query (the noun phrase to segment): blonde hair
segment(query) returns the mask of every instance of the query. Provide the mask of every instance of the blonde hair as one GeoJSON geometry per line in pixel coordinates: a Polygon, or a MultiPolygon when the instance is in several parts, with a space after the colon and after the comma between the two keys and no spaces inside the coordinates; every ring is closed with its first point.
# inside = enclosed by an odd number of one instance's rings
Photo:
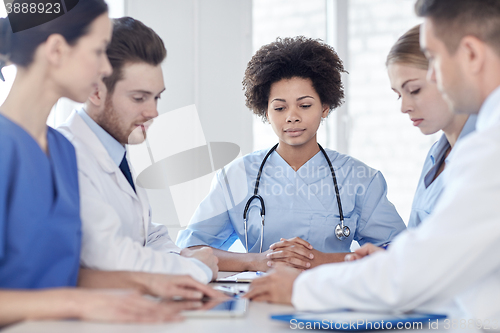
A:
{"type": "Polygon", "coordinates": [[[387,57],[386,66],[396,63],[405,64],[413,66],[421,69],[428,70],[428,61],[423,53],[420,48],[419,39],[420,33],[420,25],[417,25],[408,31],[400,37],[392,47],[387,57]]]}

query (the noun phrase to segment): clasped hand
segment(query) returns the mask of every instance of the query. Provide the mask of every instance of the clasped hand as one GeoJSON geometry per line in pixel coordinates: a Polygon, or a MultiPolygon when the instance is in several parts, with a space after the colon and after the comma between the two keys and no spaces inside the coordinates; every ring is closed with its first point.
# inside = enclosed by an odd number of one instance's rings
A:
{"type": "Polygon", "coordinates": [[[364,245],[352,253],[324,253],[313,248],[313,246],[306,241],[298,237],[286,239],[281,238],[280,241],[271,245],[268,251],[265,252],[261,255],[266,256],[262,259],[268,266],[263,268],[273,267],[279,262],[298,269],[303,270],[316,267],[322,264],[336,262],[358,260],[376,252],[383,251],[383,249],[370,243],[364,245]]]}
{"type": "Polygon", "coordinates": [[[323,257],[324,253],[313,248],[313,246],[306,241],[298,237],[293,237],[295,238],[287,239],[281,238],[280,241],[275,243],[270,246],[269,250],[264,253],[267,260],[267,266],[272,267],[277,263],[280,262],[292,267],[303,270],[315,267],[323,263],[324,263],[323,257]]]}

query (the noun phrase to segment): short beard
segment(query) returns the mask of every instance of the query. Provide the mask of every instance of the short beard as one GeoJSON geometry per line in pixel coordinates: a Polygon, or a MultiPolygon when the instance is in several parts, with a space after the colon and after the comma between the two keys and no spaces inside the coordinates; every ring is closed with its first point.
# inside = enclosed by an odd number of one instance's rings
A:
{"type": "Polygon", "coordinates": [[[128,134],[121,133],[120,126],[120,119],[119,115],[114,108],[110,95],[107,95],[106,97],[104,109],[98,116],[96,120],[97,124],[101,127],[121,144],[127,144],[128,138],[128,134]]]}

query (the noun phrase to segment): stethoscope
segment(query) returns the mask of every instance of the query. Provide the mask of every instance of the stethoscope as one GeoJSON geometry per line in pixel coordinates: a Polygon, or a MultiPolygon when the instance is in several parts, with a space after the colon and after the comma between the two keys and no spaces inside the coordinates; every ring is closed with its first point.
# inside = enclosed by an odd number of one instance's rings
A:
{"type": "MultiPolygon", "coordinates": [[[[261,205],[260,212],[261,217],[260,244],[260,253],[262,253],[265,219],[265,206],[263,198],[258,194],[258,190],[262,171],[266,161],[272,152],[276,150],[278,143],[272,148],[271,148],[264,158],[259,169],[254,189],[254,194],[247,202],[243,214],[244,225],[245,241],[246,250],[248,254],[248,242],[247,219],[248,210],[253,200],[258,199],[261,205]]],[[[318,142],[318,145],[326,160],[330,168],[333,180],[336,195],[340,218],[340,220],[335,229],[335,235],[339,240],[343,240],[351,235],[349,227],[344,225],[344,219],[342,207],[335,173],[331,162],[322,146],[318,142]]]]}

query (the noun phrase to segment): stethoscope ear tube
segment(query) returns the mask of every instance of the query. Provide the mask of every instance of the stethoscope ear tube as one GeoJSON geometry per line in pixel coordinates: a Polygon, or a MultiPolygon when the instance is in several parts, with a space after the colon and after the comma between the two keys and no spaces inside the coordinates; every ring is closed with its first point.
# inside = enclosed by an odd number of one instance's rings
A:
{"type": "Polygon", "coordinates": [[[336,236],[339,240],[343,240],[349,237],[350,233],[350,228],[344,225],[344,219],[340,196],[336,176],[332,164],[326,153],[320,144],[318,142],[318,145],[324,156],[330,168],[334,185],[339,212],[340,219],[340,223],[336,227],[335,232],[336,236]]]}
{"type": "Polygon", "coordinates": [[[261,220],[261,238],[260,253],[262,252],[263,240],[263,231],[265,219],[265,206],[263,198],[260,195],[256,194],[251,197],[247,202],[244,211],[243,216],[244,220],[245,238],[245,243],[247,254],[248,252],[248,237],[247,220],[247,216],[251,202],[256,199],[260,201],[261,206],[260,210],[261,220]]]}
{"type": "Polygon", "coordinates": [[[247,214],[250,206],[253,200],[258,199],[260,202],[261,206],[260,213],[261,217],[265,215],[265,207],[263,198],[259,195],[255,194],[257,195],[253,195],[247,202],[243,213],[243,219],[246,220],[247,218],[247,214]]]}
{"type": "Polygon", "coordinates": [[[318,145],[326,160],[328,164],[331,171],[336,197],[339,210],[340,221],[342,226],[343,229],[344,227],[344,219],[340,196],[336,177],[333,166],[332,165],[330,160],[321,145],[318,144],[318,145]]]}
{"type": "Polygon", "coordinates": [[[247,219],[247,215],[251,204],[253,200],[258,199],[261,205],[260,213],[261,217],[261,238],[260,253],[262,252],[263,242],[263,231],[265,220],[265,206],[263,198],[258,194],[258,189],[264,165],[270,154],[278,147],[278,143],[274,147],[269,150],[262,162],[259,169],[254,188],[254,194],[247,202],[243,213],[244,225],[245,239],[245,243],[247,254],[248,252],[248,238],[247,219]]]}

